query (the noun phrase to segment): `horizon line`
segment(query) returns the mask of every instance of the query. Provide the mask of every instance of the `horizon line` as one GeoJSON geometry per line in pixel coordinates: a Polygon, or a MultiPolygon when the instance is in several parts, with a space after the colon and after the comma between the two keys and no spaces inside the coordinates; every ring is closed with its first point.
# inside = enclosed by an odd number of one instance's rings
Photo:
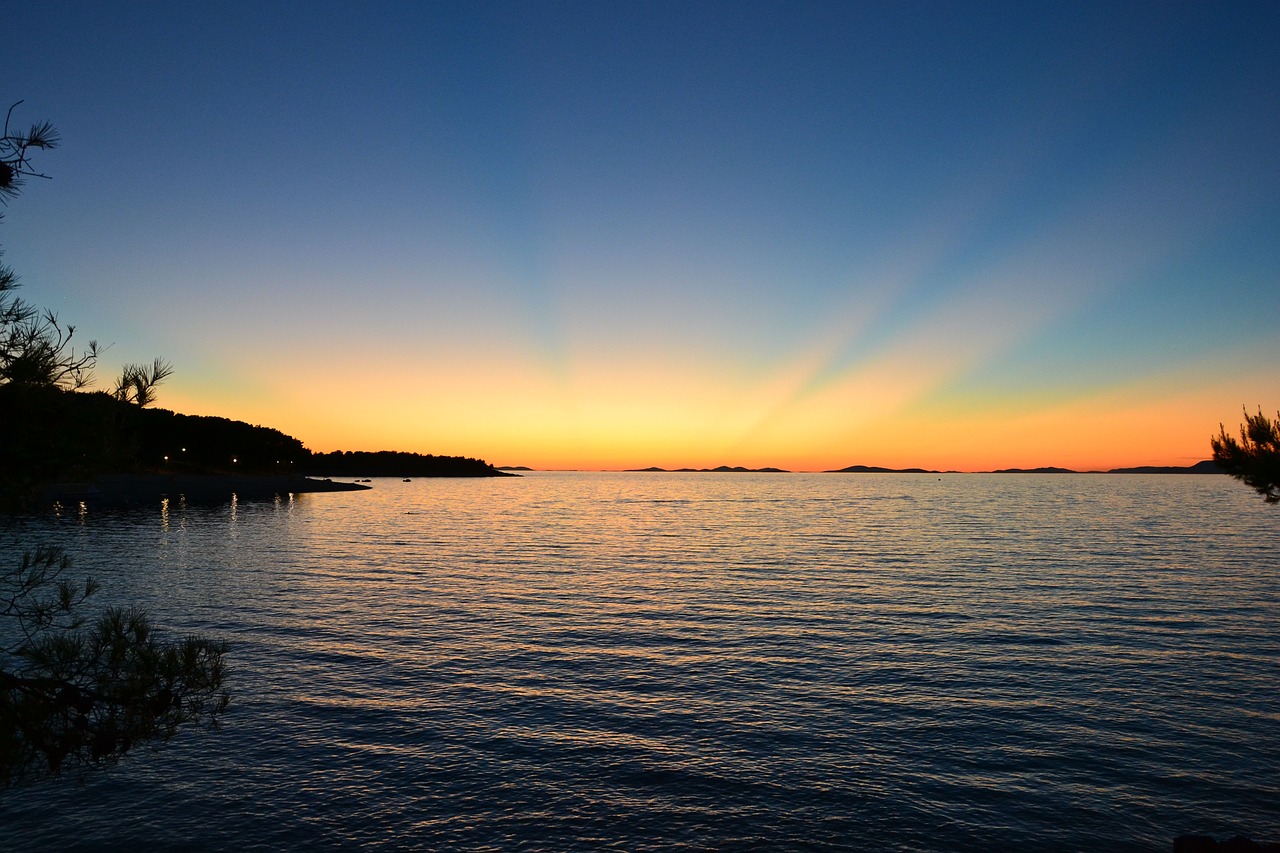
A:
{"type": "Polygon", "coordinates": [[[1012,467],[971,470],[947,469],[930,469],[912,466],[900,468],[857,464],[833,469],[788,469],[771,466],[754,467],[722,465],[714,467],[698,467],[684,466],[672,468],[653,466],[631,468],[603,467],[540,467],[520,465],[493,465],[495,469],[511,471],[602,473],[735,473],[820,474],[1012,474],[1027,473],[1050,474],[1198,474],[1225,473],[1210,457],[1188,465],[1154,465],[1122,466],[1106,469],[1075,469],[1058,466],[1012,467]]]}

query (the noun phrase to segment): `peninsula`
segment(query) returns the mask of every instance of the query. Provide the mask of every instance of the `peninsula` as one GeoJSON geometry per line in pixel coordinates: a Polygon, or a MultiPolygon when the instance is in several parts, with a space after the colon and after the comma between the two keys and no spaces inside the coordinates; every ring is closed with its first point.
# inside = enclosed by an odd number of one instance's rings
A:
{"type": "Polygon", "coordinates": [[[69,500],[105,503],[133,503],[180,496],[195,500],[224,500],[232,497],[270,497],[277,494],[360,490],[366,486],[320,479],[328,477],[485,477],[514,476],[478,459],[385,451],[313,453],[298,439],[272,428],[219,417],[187,415],[121,400],[111,394],[7,383],[0,388],[0,507],[22,508],[69,500]]]}

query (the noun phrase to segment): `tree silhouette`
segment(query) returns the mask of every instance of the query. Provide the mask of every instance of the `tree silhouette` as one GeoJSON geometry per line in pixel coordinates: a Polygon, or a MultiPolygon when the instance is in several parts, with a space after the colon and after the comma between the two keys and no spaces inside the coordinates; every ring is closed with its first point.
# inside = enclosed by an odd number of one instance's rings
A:
{"type": "MultiPolygon", "coordinates": [[[[138,743],[165,741],[185,726],[214,725],[227,705],[223,644],[195,636],[168,643],[157,636],[146,615],[136,610],[108,609],[90,624],[80,608],[98,587],[91,579],[74,585],[62,577],[70,562],[60,548],[38,547],[11,570],[0,572],[0,788],[77,768],[81,772],[119,760],[138,743]]],[[[58,432],[61,442],[46,442],[46,449],[75,444],[80,456],[88,449],[83,425],[65,422],[66,401],[98,398],[119,406],[106,395],[69,393],[85,384],[99,353],[95,343],[78,353],[70,346],[74,328],[61,325],[53,313],[38,311],[12,295],[18,279],[11,269],[0,265],[0,403],[0,452],[0,500],[23,489],[24,442],[12,440],[20,432],[58,432]],[[9,451],[19,444],[17,459],[9,451]]],[[[0,141],[0,204],[16,196],[25,177],[46,177],[32,168],[31,151],[55,147],[58,135],[47,122],[21,132],[10,131],[11,106],[0,141]]],[[[154,388],[172,369],[158,358],[152,367],[126,366],[119,388],[119,395],[143,406],[154,398],[154,388]]]]}
{"type": "Polygon", "coordinates": [[[166,741],[183,727],[216,726],[229,701],[223,686],[225,645],[195,636],[171,643],[160,640],[145,614],[134,610],[108,609],[89,625],[79,608],[99,587],[91,578],[75,585],[61,576],[71,563],[61,549],[42,547],[25,554],[17,567],[0,575],[0,616],[12,619],[4,634],[17,639],[0,647],[0,788],[72,771],[80,773],[117,762],[137,744],[166,741]]]}
{"type": "Polygon", "coordinates": [[[142,408],[155,400],[155,388],[172,373],[172,365],[160,358],[156,358],[151,366],[131,364],[125,365],[120,376],[117,380],[114,395],[119,401],[135,403],[142,408]]]}
{"type": "Polygon", "coordinates": [[[58,133],[50,123],[46,122],[31,125],[27,131],[10,130],[13,111],[23,102],[19,101],[10,107],[7,113],[2,137],[0,137],[0,202],[7,202],[7,199],[18,195],[27,177],[49,178],[33,168],[30,158],[32,149],[47,150],[56,147],[59,141],[58,133]]]}
{"type": "MultiPolygon", "coordinates": [[[[12,295],[19,283],[17,275],[7,265],[0,265],[0,384],[40,385],[78,389],[87,384],[100,352],[97,342],[90,341],[87,348],[77,352],[72,343],[75,332],[74,326],[61,324],[53,312],[39,310],[12,295]]],[[[35,124],[25,131],[11,130],[12,113],[21,100],[9,108],[0,142],[0,202],[6,205],[10,199],[16,197],[28,177],[49,178],[34,169],[31,160],[33,150],[48,150],[56,147],[59,141],[57,131],[47,122],[35,124]]]]}
{"type": "Polygon", "coordinates": [[[1211,438],[1214,460],[1224,471],[1257,491],[1267,503],[1280,503],[1280,412],[1275,421],[1270,420],[1259,410],[1255,416],[1245,411],[1239,440],[1229,435],[1221,424],[1219,435],[1211,438]]]}

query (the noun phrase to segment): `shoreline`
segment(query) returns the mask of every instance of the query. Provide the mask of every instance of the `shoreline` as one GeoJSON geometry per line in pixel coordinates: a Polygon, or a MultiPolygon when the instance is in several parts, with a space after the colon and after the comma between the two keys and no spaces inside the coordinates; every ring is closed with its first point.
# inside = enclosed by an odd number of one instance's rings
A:
{"type": "Polygon", "coordinates": [[[368,485],[291,475],[205,475],[183,474],[102,475],[91,482],[49,484],[36,488],[35,497],[40,502],[86,502],[116,504],[144,503],[163,499],[180,497],[193,501],[218,501],[232,498],[261,499],[293,493],[314,493],[360,491],[370,489],[368,485]]]}

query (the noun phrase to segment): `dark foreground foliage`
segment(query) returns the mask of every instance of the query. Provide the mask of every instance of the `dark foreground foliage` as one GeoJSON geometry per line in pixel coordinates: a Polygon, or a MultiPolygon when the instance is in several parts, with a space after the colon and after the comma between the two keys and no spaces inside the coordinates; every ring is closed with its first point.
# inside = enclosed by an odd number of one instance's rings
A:
{"type": "Polygon", "coordinates": [[[163,743],[184,727],[216,726],[229,701],[223,683],[225,644],[194,636],[168,642],[158,636],[145,615],[134,610],[108,609],[88,624],[79,608],[98,588],[91,579],[76,585],[62,577],[70,562],[60,549],[43,547],[25,555],[18,566],[0,575],[0,618],[0,635],[6,639],[0,644],[0,788],[68,773],[78,776],[94,768],[114,763],[138,745],[163,743]]]}
{"type": "Polygon", "coordinates": [[[1254,489],[1269,503],[1280,503],[1280,413],[1274,422],[1260,412],[1251,416],[1246,409],[1239,439],[1227,434],[1224,427],[1220,425],[1219,435],[1211,439],[1215,462],[1227,473],[1254,489]]]}
{"type": "MultiPolygon", "coordinates": [[[[194,636],[172,642],[159,638],[145,614],[131,609],[108,609],[92,622],[82,615],[82,606],[98,587],[91,579],[75,585],[63,577],[70,562],[60,549],[39,547],[10,569],[0,568],[0,788],[114,763],[139,744],[164,742],[182,728],[215,724],[227,705],[223,644],[194,636]]],[[[199,453],[226,453],[211,437],[241,436],[249,427],[214,426],[164,412],[143,410],[172,369],[160,358],[150,366],[127,365],[114,394],[75,392],[89,384],[101,349],[92,341],[84,348],[75,343],[74,327],[14,296],[19,281],[13,270],[0,263],[0,511],[19,507],[37,484],[138,469],[186,442],[199,453]]],[[[34,168],[31,155],[57,146],[57,132],[46,122],[16,129],[11,106],[0,134],[0,205],[17,196],[25,179],[46,177],[34,168]]],[[[253,433],[252,452],[265,454],[280,433],[267,438],[253,433]]]]}

